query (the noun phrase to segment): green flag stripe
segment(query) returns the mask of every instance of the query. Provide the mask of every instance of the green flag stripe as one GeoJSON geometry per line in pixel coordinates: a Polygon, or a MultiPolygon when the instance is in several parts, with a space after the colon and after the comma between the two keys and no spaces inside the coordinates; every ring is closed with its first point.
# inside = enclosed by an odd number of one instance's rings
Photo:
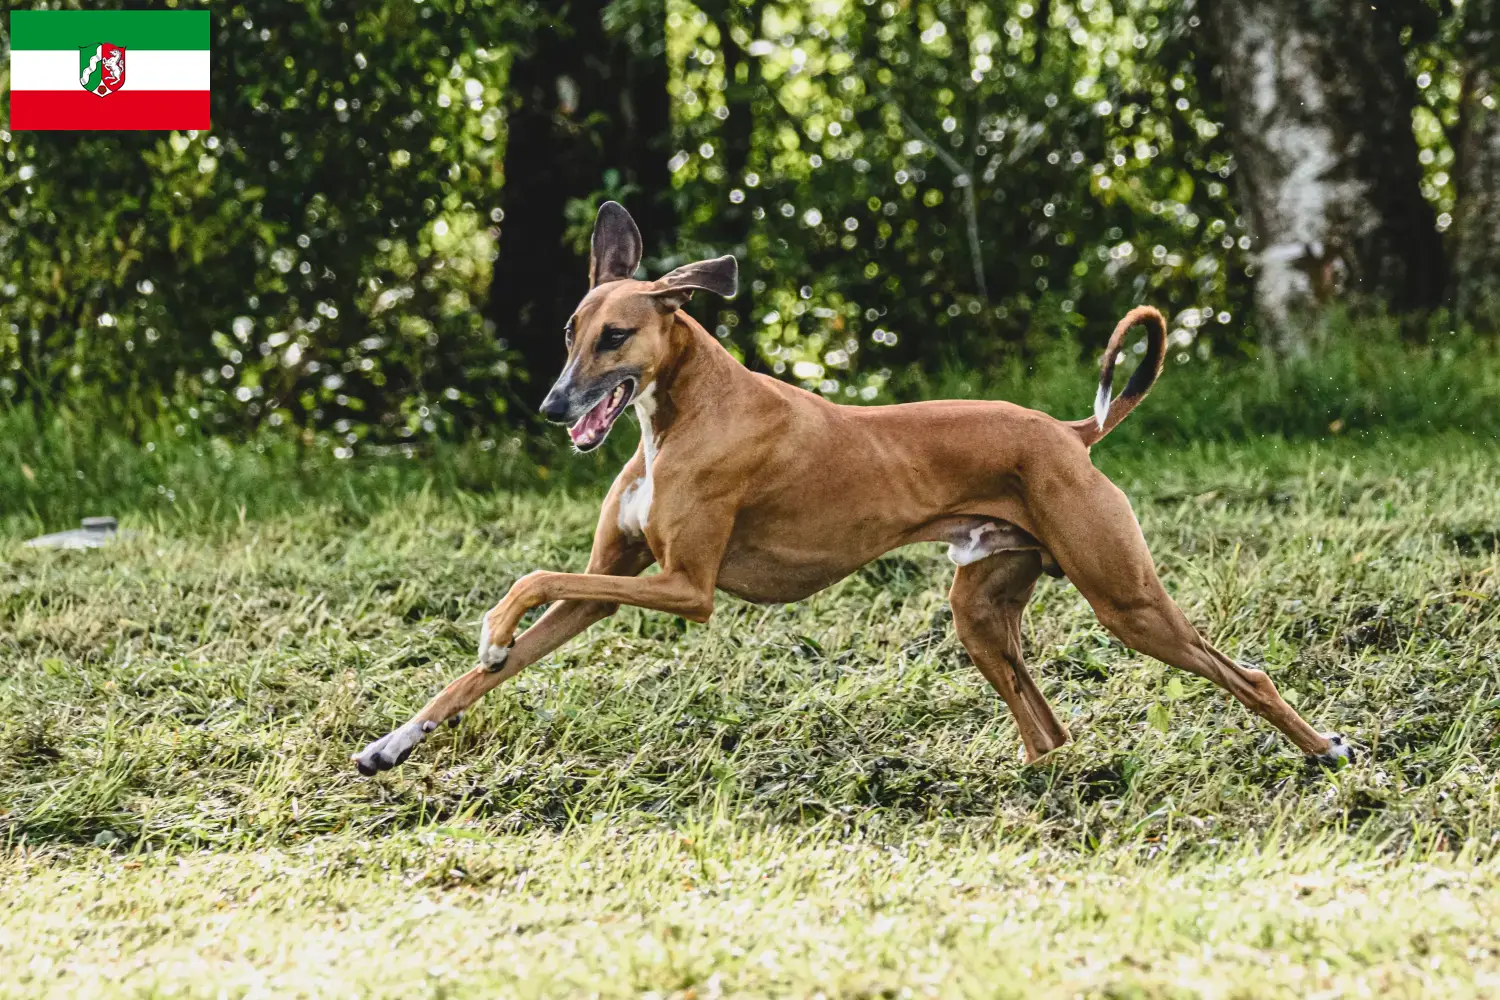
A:
{"type": "Polygon", "coordinates": [[[105,42],[129,49],[134,48],[160,50],[208,49],[210,45],[210,14],[206,11],[15,11],[10,14],[11,48],[18,50],[43,50],[76,49],[105,42]]]}

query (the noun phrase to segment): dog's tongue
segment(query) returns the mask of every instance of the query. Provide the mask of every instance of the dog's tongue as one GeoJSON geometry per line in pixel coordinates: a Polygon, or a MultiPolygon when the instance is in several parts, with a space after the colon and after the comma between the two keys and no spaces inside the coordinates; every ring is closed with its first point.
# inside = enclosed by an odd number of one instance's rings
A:
{"type": "Polygon", "coordinates": [[[574,443],[580,445],[592,443],[607,427],[607,420],[614,394],[612,392],[599,402],[576,423],[569,428],[570,437],[574,443]]]}

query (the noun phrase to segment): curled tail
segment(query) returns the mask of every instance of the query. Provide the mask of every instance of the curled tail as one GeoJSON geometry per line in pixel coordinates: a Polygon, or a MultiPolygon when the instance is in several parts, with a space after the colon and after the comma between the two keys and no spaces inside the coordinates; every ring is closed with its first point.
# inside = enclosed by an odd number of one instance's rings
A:
{"type": "Polygon", "coordinates": [[[1139,306],[1129,311],[1119,322],[1113,332],[1103,355],[1101,376],[1092,418],[1071,423],[1087,447],[1091,446],[1103,438],[1128,415],[1150,390],[1161,371],[1165,356],[1167,333],[1164,317],[1155,307],[1139,306]],[[1147,326],[1147,343],[1145,355],[1131,376],[1120,396],[1112,398],[1112,385],[1116,362],[1128,331],[1138,323],[1147,326]]]}

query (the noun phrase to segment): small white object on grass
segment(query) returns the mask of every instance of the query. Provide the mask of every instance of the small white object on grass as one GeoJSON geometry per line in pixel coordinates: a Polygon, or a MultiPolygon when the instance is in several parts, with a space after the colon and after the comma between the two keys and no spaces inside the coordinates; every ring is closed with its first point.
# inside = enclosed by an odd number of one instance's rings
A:
{"type": "Polygon", "coordinates": [[[108,516],[82,518],[81,528],[40,536],[29,540],[25,543],[26,547],[76,549],[97,548],[107,544],[119,536],[116,518],[108,516]]]}

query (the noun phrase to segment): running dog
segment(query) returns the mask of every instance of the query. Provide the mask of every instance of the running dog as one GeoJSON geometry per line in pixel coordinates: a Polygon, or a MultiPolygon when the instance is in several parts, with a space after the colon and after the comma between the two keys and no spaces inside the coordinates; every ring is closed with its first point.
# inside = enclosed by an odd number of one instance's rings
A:
{"type": "Polygon", "coordinates": [[[688,264],[652,282],[633,279],[643,255],[639,231],[624,207],[609,201],[598,212],[591,243],[590,288],[566,326],[567,364],[541,406],[547,420],[567,424],[573,445],[583,453],[599,447],[625,409],[634,407],[642,439],[604,500],[586,573],[532,572],[518,580],[482,622],[477,666],[448,685],[407,723],[352,757],[364,775],[398,766],[439,723],[455,718],[493,688],[626,604],[706,622],[714,611],[716,589],[755,603],[793,603],[827,587],[892,549],[918,542],[945,542],[957,570],[949,595],[957,634],[976,665],[1004,700],[1016,721],[1028,764],[1064,744],[1070,737],[1022,663],[1022,611],[1043,571],[1071,580],[1106,628],[1132,649],[1216,682],[1315,761],[1336,767],[1353,757],[1341,735],[1319,733],[1280,697],[1268,674],[1236,663],[1204,640],[1164,591],[1127,497],[1090,462],[1090,451],[1140,402],[1160,374],[1166,343],[1165,319],[1154,307],[1135,307],[1118,323],[1108,343],[1092,418],[1068,422],[1005,402],[952,400],[885,406],[844,406],[745,368],[682,308],[695,290],[734,297],[738,272],[734,256],[688,264]],[[1127,333],[1137,323],[1147,328],[1147,352],[1120,396],[1112,397],[1113,369],[1127,333]],[[514,635],[526,611],[551,604],[531,628],[514,635]],[[639,576],[655,562],[660,573],[639,576]]]}

